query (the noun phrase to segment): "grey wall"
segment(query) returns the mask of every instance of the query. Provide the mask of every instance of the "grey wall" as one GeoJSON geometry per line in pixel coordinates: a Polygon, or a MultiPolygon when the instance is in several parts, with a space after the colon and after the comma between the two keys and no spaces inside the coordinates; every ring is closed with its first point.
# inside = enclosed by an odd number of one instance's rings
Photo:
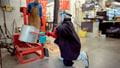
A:
{"type": "MultiPolygon", "coordinates": [[[[21,26],[23,23],[23,18],[21,17],[21,13],[19,12],[20,4],[20,0],[10,0],[10,5],[14,7],[14,10],[11,12],[6,12],[6,20],[7,28],[8,28],[10,32],[12,32],[13,22],[15,20],[17,24],[17,26],[21,26]]],[[[3,14],[1,7],[0,10],[0,24],[2,27],[4,29],[3,23],[4,25],[3,14]]]]}

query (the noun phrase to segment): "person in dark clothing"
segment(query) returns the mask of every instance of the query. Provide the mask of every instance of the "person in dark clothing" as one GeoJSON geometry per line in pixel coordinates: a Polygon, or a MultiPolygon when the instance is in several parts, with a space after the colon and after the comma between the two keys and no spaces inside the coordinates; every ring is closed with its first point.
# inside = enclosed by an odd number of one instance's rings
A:
{"type": "Polygon", "coordinates": [[[61,56],[64,60],[63,61],[66,66],[72,66],[73,64],[72,60],[76,60],[80,53],[81,45],[80,40],[74,29],[73,25],[70,18],[65,18],[63,22],[62,21],[61,25],[56,28],[56,32],[58,36],[55,41],[55,43],[59,45],[60,50],[61,54],[61,56]]]}
{"type": "Polygon", "coordinates": [[[69,14],[66,13],[66,15],[63,21],[61,21],[63,22],[58,25],[60,26],[57,26],[55,30],[53,31],[55,32],[47,32],[48,37],[49,36],[52,36],[56,38],[54,42],[58,45],[61,53],[61,57],[63,58],[63,62],[65,66],[73,66],[74,62],[73,61],[78,59],[79,55],[80,55],[81,45],[80,40],[76,32],[75,31],[73,24],[71,21],[71,16],[73,15],[69,14]]]}

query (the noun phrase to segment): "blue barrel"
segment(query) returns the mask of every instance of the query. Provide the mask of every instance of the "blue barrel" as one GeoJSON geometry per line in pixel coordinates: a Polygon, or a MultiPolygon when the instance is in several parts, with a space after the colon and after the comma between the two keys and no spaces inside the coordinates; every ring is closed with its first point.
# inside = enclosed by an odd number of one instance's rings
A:
{"type": "Polygon", "coordinates": [[[44,44],[45,44],[47,39],[45,38],[47,38],[44,32],[40,32],[39,41],[39,43],[44,44]]]}

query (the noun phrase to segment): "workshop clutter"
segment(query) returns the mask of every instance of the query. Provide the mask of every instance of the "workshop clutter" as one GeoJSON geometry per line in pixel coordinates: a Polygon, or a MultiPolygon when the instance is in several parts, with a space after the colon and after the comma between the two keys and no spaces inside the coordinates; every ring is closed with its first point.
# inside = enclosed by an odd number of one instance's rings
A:
{"type": "Polygon", "coordinates": [[[81,29],[78,33],[78,34],[80,38],[84,38],[87,37],[87,32],[84,28],[82,31],[81,29]]]}

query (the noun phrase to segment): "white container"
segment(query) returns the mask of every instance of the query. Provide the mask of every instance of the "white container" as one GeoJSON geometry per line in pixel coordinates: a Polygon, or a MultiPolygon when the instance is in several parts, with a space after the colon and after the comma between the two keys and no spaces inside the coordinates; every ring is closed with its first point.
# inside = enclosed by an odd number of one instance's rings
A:
{"type": "Polygon", "coordinates": [[[38,34],[39,30],[38,29],[32,26],[27,25],[23,25],[21,31],[21,33],[19,39],[21,41],[31,43],[36,43],[38,38],[38,35],[36,34],[30,33],[33,32],[37,32],[38,34]]]}

